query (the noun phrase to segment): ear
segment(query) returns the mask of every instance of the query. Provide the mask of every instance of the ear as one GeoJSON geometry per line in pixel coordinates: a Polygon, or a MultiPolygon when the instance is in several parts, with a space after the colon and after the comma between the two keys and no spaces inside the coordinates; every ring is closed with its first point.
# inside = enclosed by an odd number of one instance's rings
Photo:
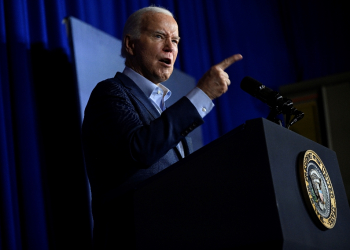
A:
{"type": "Polygon", "coordinates": [[[130,55],[134,55],[134,53],[135,41],[131,39],[130,35],[126,35],[124,38],[125,48],[128,54],[129,53],[130,55]]]}

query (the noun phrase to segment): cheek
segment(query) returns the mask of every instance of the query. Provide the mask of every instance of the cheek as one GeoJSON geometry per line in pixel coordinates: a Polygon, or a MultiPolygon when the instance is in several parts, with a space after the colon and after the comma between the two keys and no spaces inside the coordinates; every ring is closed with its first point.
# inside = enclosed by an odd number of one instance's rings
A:
{"type": "Polygon", "coordinates": [[[143,55],[143,56],[145,59],[146,60],[150,63],[155,63],[156,60],[155,59],[157,58],[158,50],[157,50],[153,48],[149,48],[142,51],[143,55]]]}
{"type": "Polygon", "coordinates": [[[153,57],[149,50],[143,50],[141,51],[140,52],[140,56],[139,61],[143,63],[141,64],[148,65],[149,65],[153,63],[153,59],[152,59],[153,57]]]}
{"type": "Polygon", "coordinates": [[[174,52],[174,62],[177,57],[178,53],[178,48],[176,48],[174,52]]]}

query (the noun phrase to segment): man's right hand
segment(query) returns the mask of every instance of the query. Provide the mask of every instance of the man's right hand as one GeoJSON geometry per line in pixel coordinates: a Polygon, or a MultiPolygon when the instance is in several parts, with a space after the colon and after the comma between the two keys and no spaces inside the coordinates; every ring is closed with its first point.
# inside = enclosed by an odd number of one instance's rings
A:
{"type": "Polygon", "coordinates": [[[197,87],[201,89],[205,93],[206,93],[211,100],[215,99],[223,94],[227,91],[230,84],[229,76],[224,70],[234,63],[242,59],[242,55],[236,54],[211,67],[203,76],[198,82],[197,87]]]}

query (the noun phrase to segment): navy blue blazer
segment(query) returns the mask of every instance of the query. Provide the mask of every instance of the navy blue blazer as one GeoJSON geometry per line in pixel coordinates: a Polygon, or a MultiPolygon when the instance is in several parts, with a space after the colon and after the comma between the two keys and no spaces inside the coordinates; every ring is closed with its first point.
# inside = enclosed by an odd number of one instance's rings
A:
{"type": "Polygon", "coordinates": [[[190,154],[190,150],[185,138],[188,133],[203,123],[203,120],[194,106],[185,96],[167,109],[161,115],[142,91],[130,78],[123,74],[118,72],[115,77],[98,83],[92,92],[85,110],[84,119],[82,127],[83,144],[87,169],[92,191],[92,197],[93,201],[103,202],[104,199],[112,198],[120,192],[134,187],[140,182],[161,171],[179,160],[180,156],[176,146],[182,140],[186,154],[190,154]]]}

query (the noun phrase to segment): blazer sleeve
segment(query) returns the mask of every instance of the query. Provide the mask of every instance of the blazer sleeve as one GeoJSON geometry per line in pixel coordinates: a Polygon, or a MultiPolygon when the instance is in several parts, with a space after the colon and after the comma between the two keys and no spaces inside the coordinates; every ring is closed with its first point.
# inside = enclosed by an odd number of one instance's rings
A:
{"type": "Polygon", "coordinates": [[[120,83],[111,80],[102,82],[96,87],[92,93],[85,111],[85,115],[83,125],[83,140],[94,150],[90,150],[89,154],[94,154],[98,157],[110,157],[107,155],[113,155],[117,158],[138,163],[140,168],[147,168],[157,161],[171,149],[175,147],[187,134],[200,125],[203,124],[203,120],[194,106],[186,97],[181,98],[180,100],[168,108],[157,118],[152,117],[148,109],[120,83]]]}

